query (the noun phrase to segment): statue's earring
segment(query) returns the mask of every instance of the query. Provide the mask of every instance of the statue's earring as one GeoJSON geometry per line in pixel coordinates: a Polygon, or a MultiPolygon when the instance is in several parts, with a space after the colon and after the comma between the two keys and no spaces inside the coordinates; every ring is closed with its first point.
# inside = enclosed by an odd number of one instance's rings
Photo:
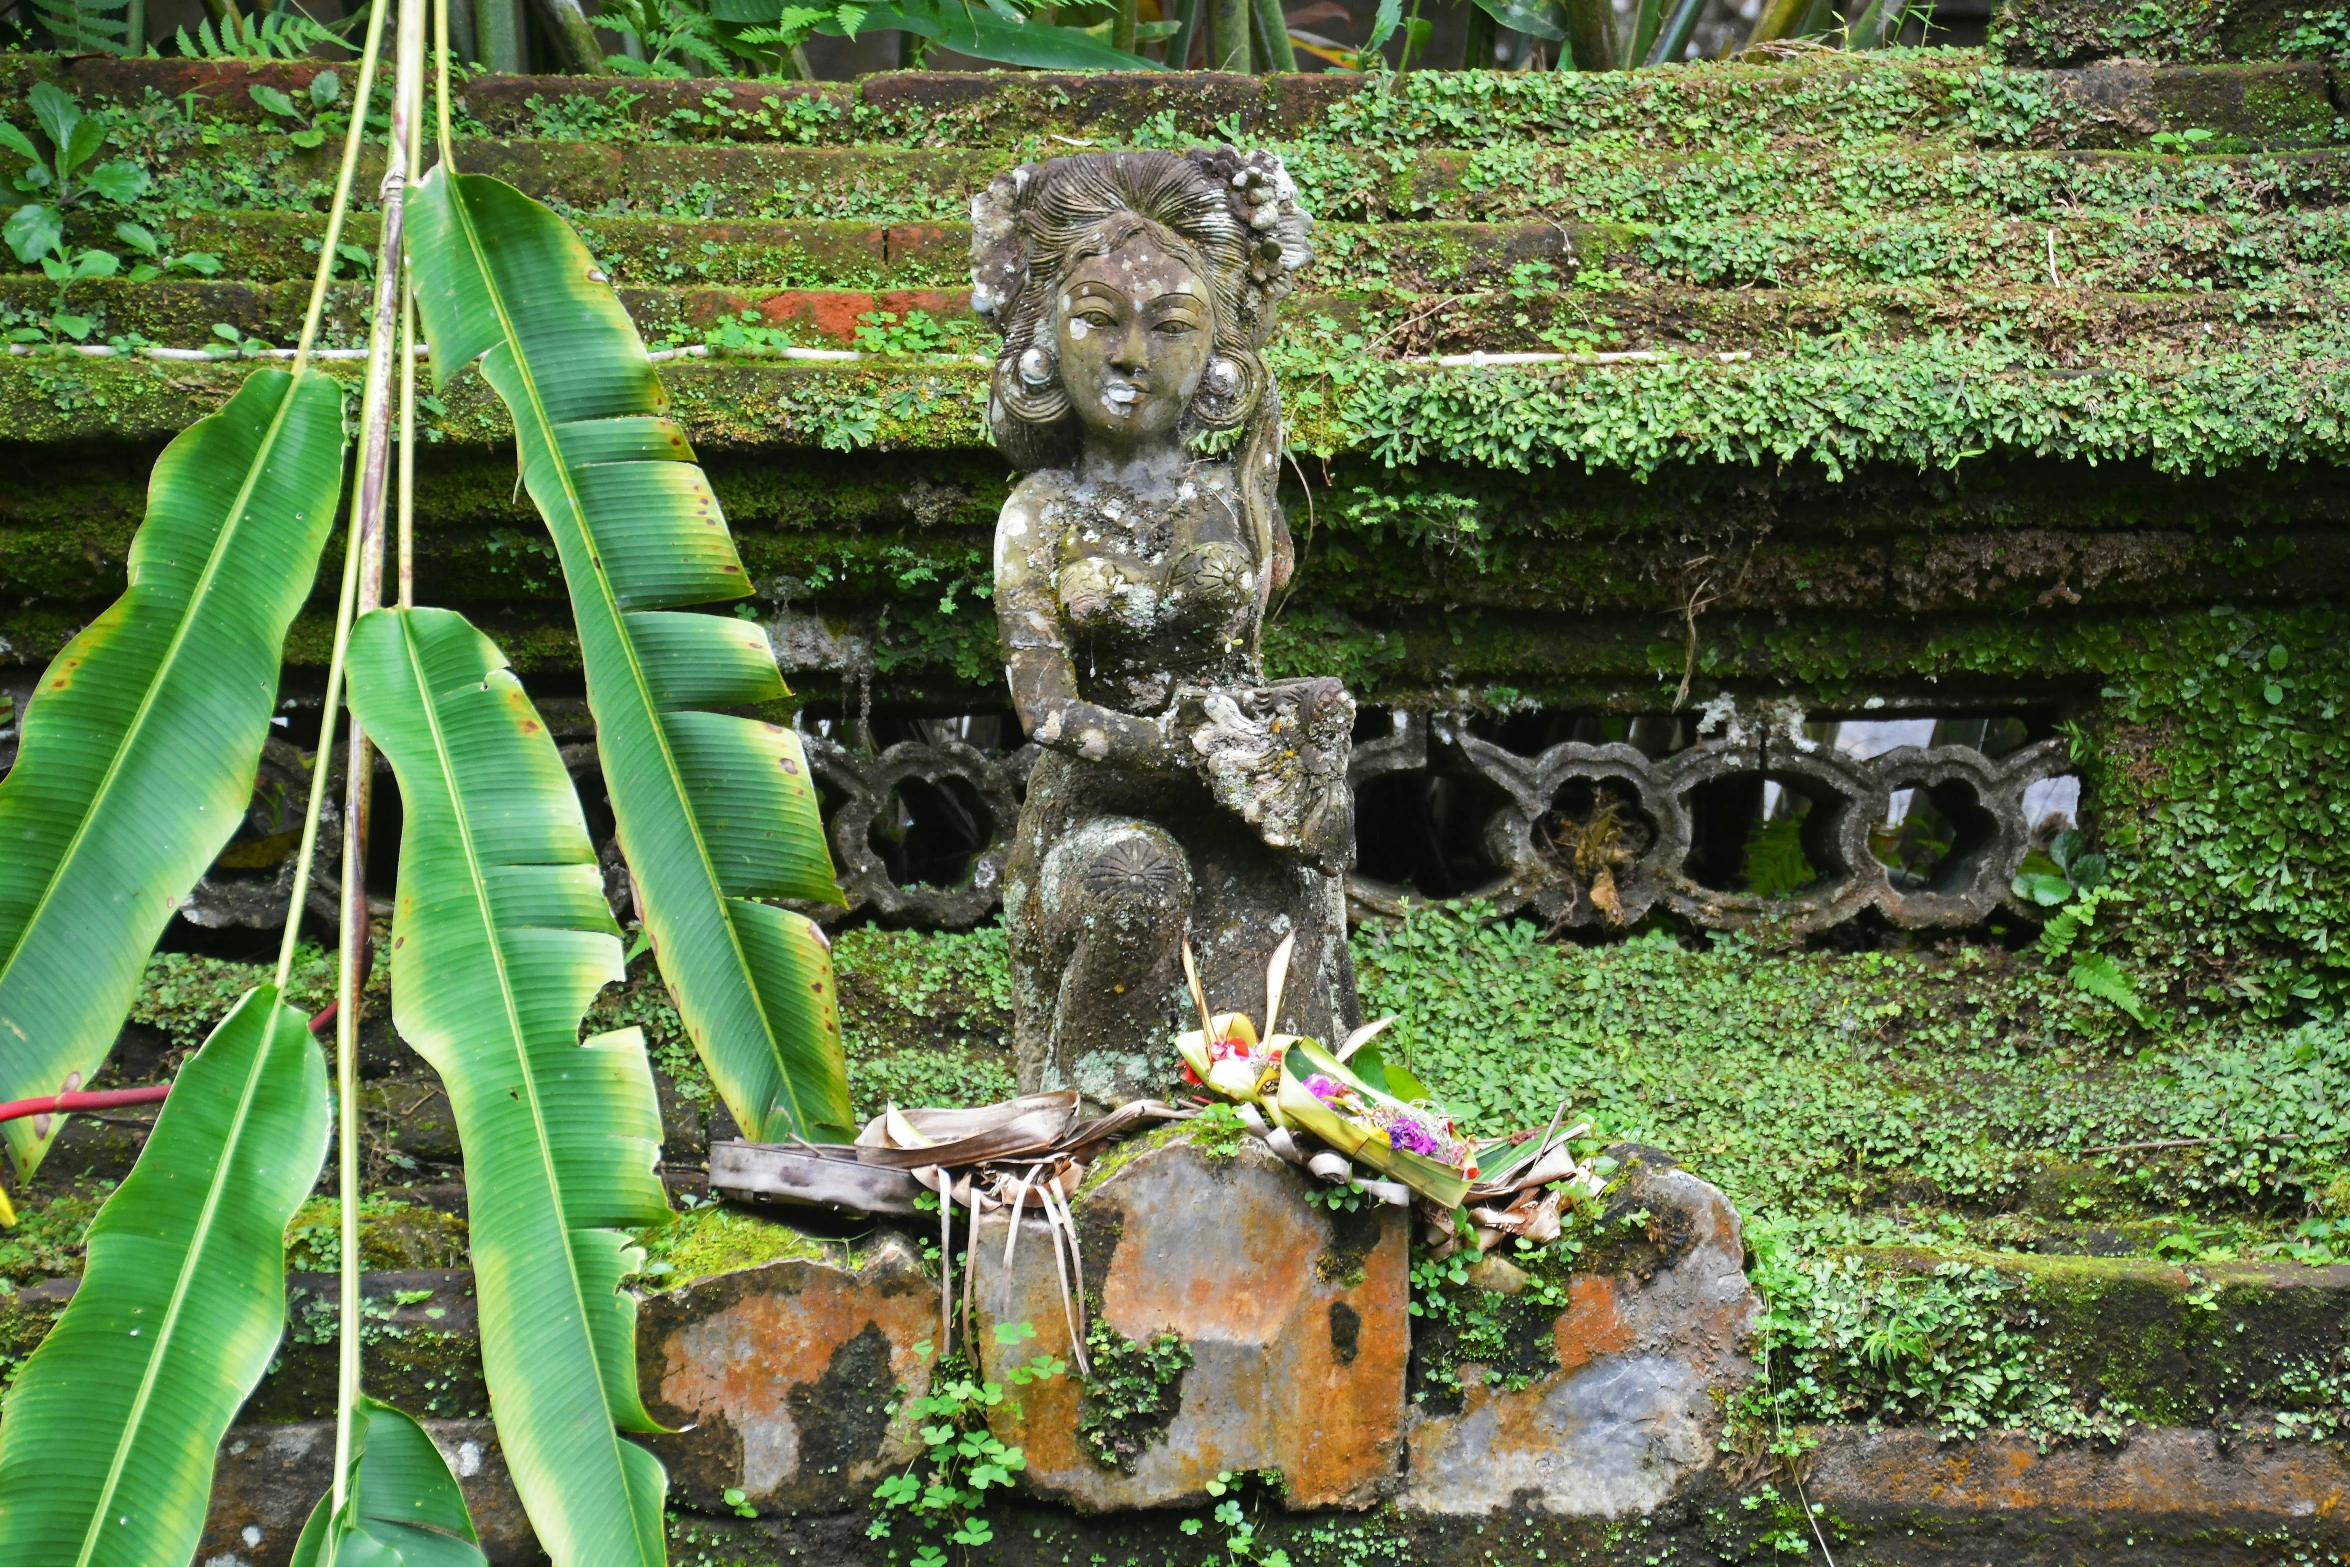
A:
{"type": "Polygon", "coordinates": [[[994,388],[997,399],[1017,417],[1032,424],[1051,424],[1066,416],[1070,410],[1066,394],[1059,381],[1057,357],[1047,344],[1032,343],[1007,362],[999,361],[994,388]]]}
{"type": "Polygon", "coordinates": [[[1227,429],[1239,426],[1254,406],[1262,385],[1263,370],[1253,355],[1237,352],[1220,352],[1213,357],[1204,374],[1190,412],[1195,423],[1205,429],[1227,429]]]}

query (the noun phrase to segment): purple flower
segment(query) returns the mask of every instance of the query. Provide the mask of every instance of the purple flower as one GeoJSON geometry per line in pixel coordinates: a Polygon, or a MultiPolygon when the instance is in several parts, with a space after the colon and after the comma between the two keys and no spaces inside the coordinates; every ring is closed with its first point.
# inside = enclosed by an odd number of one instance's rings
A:
{"type": "Polygon", "coordinates": [[[1442,1159],[1442,1145],[1421,1123],[1409,1116],[1397,1115],[1387,1128],[1391,1148],[1427,1157],[1442,1159]]]}
{"type": "Polygon", "coordinates": [[[1338,1098],[1342,1091],[1337,1083],[1325,1075],[1317,1073],[1308,1076],[1303,1084],[1306,1090],[1323,1103],[1332,1103],[1338,1098]]]}

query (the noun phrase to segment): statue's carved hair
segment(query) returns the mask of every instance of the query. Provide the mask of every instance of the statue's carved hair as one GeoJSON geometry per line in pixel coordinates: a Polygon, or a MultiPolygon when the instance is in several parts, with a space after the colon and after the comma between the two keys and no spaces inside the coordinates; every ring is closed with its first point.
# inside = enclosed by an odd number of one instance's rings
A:
{"type": "Polygon", "coordinates": [[[973,309],[1004,334],[992,377],[988,419],[998,447],[1015,466],[1026,469],[1067,466],[1077,454],[1079,429],[1056,373],[1051,373],[1052,300],[1071,268],[1142,235],[1193,265],[1209,288],[1216,360],[1228,368],[1206,381],[1186,415],[1192,429],[1238,429],[1241,488],[1262,559],[1269,552],[1281,427],[1278,398],[1260,355],[1273,327],[1275,309],[1309,256],[1310,221],[1278,156],[1217,146],[1179,155],[1160,151],[1083,154],[1020,167],[998,177],[973,201],[973,309]],[[1045,356],[1046,375],[1022,376],[1023,360],[1033,348],[1045,356]]]}

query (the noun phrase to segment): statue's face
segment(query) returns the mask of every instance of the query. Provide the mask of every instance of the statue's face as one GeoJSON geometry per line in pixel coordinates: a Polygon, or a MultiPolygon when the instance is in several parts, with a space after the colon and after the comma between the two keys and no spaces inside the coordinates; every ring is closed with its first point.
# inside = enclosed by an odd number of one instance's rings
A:
{"type": "Polygon", "coordinates": [[[1173,437],[1212,359],[1213,335],[1207,284],[1191,267],[1146,236],[1136,236],[1106,256],[1088,258],[1070,271],[1056,302],[1054,326],[1061,384],[1088,434],[1124,447],[1173,437]]]}

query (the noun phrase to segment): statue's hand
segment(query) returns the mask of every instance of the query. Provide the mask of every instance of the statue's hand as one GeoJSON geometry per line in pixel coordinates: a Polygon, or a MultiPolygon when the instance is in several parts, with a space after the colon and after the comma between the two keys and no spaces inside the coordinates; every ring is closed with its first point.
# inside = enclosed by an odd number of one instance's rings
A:
{"type": "Polygon", "coordinates": [[[1255,826],[1268,844],[1314,861],[1328,874],[1338,874],[1351,862],[1353,843],[1352,803],[1347,774],[1355,707],[1339,680],[1323,678],[1280,682],[1264,687],[1181,687],[1169,708],[1215,799],[1255,826]]]}

